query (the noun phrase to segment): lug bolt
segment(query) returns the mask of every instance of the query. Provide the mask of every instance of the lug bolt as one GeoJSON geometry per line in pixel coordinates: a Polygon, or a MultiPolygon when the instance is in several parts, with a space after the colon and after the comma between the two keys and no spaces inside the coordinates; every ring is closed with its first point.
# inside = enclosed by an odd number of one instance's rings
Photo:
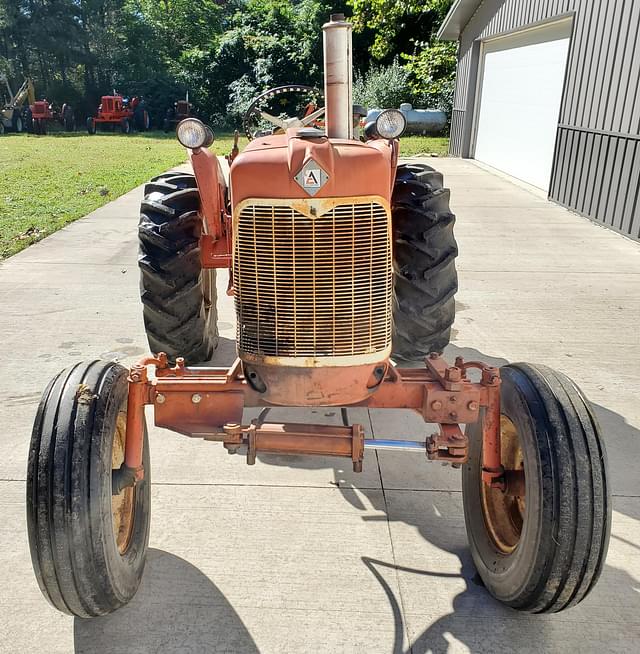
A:
{"type": "Polygon", "coordinates": [[[474,411],[478,409],[478,403],[475,401],[470,401],[467,406],[469,410],[474,411]]]}
{"type": "Polygon", "coordinates": [[[202,396],[198,393],[194,393],[192,396],[191,401],[192,399],[192,403],[197,404],[201,402],[202,398],[202,396]]]}
{"type": "Polygon", "coordinates": [[[161,404],[163,404],[166,400],[166,398],[164,394],[158,393],[156,396],[156,403],[161,404]]]}
{"type": "Polygon", "coordinates": [[[442,402],[438,400],[434,400],[431,404],[432,409],[436,411],[440,410],[442,407],[442,402]]]}

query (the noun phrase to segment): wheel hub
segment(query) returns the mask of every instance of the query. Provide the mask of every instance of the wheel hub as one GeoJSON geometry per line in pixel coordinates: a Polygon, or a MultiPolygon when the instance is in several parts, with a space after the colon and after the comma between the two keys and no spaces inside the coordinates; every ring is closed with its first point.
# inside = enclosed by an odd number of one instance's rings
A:
{"type": "MultiPolygon", "coordinates": [[[[507,494],[499,488],[491,487],[481,481],[481,494],[483,514],[488,533],[498,550],[505,554],[509,554],[515,550],[520,540],[526,508],[524,495],[507,494]]],[[[502,414],[500,420],[501,444],[501,460],[505,471],[524,471],[524,459],[517,429],[511,420],[502,414]]]]}
{"type": "MultiPolygon", "coordinates": [[[[131,539],[134,521],[135,486],[124,488],[119,495],[112,495],[112,520],[114,536],[119,553],[123,556],[128,549],[131,539]]],[[[119,469],[124,462],[126,435],[126,413],[121,412],[117,419],[112,448],[112,472],[119,469]]]]}

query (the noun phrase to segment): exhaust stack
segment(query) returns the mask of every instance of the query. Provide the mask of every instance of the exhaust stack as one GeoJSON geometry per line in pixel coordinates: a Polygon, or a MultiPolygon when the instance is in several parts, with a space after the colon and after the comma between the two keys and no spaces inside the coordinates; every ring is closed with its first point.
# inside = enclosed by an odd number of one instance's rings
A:
{"type": "Polygon", "coordinates": [[[346,21],[343,14],[332,14],[329,22],[323,25],[324,63],[324,86],[326,133],[330,138],[353,139],[352,63],[352,24],[346,21]]]}

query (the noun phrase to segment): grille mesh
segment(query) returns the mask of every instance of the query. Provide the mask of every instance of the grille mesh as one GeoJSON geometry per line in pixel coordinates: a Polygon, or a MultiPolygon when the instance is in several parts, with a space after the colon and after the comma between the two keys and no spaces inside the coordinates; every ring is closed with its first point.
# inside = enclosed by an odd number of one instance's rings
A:
{"type": "Polygon", "coordinates": [[[285,204],[267,206],[260,204],[245,206],[237,216],[234,235],[234,283],[238,330],[237,335],[240,352],[264,356],[305,357],[353,356],[383,351],[391,343],[392,267],[389,217],[384,207],[374,202],[340,205],[313,219],[285,204]]]}

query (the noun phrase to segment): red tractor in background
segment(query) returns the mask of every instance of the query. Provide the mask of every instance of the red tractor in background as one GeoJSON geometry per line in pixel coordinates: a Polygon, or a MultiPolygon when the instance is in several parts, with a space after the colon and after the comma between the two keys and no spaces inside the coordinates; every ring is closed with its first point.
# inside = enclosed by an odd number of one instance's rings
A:
{"type": "Polygon", "coordinates": [[[185,100],[177,100],[172,108],[167,109],[163,123],[163,130],[166,134],[173,129],[175,129],[178,123],[185,119],[193,116],[193,105],[189,102],[188,93],[185,100]]]}
{"type": "Polygon", "coordinates": [[[123,134],[129,134],[134,127],[139,131],[149,130],[150,120],[143,98],[134,97],[130,102],[121,95],[115,94],[110,96],[102,96],[98,111],[97,116],[91,116],[87,118],[87,130],[89,134],[95,134],[99,125],[109,125],[112,129],[119,125],[123,134]]]}
{"type": "Polygon", "coordinates": [[[64,103],[59,111],[55,110],[52,104],[48,100],[44,99],[30,103],[25,112],[24,117],[27,129],[31,133],[37,135],[46,135],[48,132],[49,123],[59,123],[66,132],[71,132],[75,131],[75,115],[72,107],[69,103],[64,103]]]}
{"type": "Polygon", "coordinates": [[[30,114],[30,122],[31,126],[30,131],[37,135],[46,135],[48,130],[47,121],[54,121],[56,118],[52,109],[52,105],[45,99],[34,102],[29,108],[30,114]]]}

